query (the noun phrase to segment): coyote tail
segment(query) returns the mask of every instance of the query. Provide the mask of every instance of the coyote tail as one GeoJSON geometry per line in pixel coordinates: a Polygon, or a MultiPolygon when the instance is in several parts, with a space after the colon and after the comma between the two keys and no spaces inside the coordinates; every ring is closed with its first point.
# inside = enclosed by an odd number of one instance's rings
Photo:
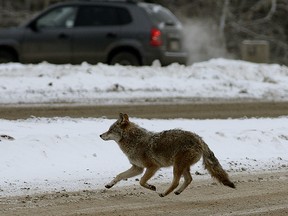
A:
{"type": "Polygon", "coordinates": [[[233,182],[231,182],[228,176],[228,175],[222,167],[218,160],[205,142],[203,140],[203,164],[205,168],[206,169],[207,169],[211,176],[215,178],[221,183],[226,186],[233,188],[236,188],[233,182]]]}

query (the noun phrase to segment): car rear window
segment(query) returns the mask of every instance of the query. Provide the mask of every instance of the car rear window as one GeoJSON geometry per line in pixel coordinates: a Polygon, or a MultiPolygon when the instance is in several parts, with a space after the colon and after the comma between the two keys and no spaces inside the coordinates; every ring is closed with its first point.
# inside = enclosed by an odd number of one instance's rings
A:
{"type": "Polygon", "coordinates": [[[103,26],[120,25],[124,25],[130,23],[132,20],[130,13],[124,8],[117,7],[99,6],[81,6],[79,9],[77,18],[75,26],[103,26]]]}
{"type": "Polygon", "coordinates": [[[175,25],[179,23],[178,19],[176,18],[174,14],[167,9],[159,5],[154,4],[150,4],[140,3],[139,6],[143,8],[146,11],[153,23],[158,24],[162,23],[170,25],[175,25]]]}

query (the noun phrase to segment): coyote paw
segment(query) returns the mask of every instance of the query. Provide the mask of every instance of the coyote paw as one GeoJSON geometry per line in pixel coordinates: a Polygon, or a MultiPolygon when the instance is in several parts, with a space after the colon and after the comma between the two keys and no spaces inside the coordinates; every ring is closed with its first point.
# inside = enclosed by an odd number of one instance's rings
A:
{"type": "Polygon", "coordinates": [[[173,193],[176,195],[180,195],[182,193],[178,191],[177,191],[173,193]]]}
{"type": "Polygon", "coordinates": [[[163,193],[159,193],[160,198],[161,197],[165,197],[166,195],[163,193]]]}
{"type": "Polygon", "coordinates": [[[108,184],[104,186],[106,187],[105,188],[109,189],[113,187],[113,185],[108,184]]]}
{"type": "Polygon", "coordinates": [[[156,191],[156,187],[153,185],[149,185],[149,189],[155,191],[156,191]]]}

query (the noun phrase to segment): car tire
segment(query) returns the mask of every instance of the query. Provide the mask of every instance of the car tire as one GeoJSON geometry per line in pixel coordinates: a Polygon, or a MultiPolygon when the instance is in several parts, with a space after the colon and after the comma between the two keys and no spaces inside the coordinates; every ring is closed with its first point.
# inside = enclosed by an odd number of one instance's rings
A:
{"type": "Polygon", "coordinates": [[[138,66],[140,65],[140,61],[137,55],[134,54],[130,52],[120,52],[116,54],[111,58],[110,64],[112,65],[116,64],[125,65],[129,65],[138,66]]]}
{"type": "Polygon", "coordinates": [[[16,60],[16,59],[15,55],[11,52],[7,50],[0,50],[0,63],[4,63],[15,62],[16,60]]]}

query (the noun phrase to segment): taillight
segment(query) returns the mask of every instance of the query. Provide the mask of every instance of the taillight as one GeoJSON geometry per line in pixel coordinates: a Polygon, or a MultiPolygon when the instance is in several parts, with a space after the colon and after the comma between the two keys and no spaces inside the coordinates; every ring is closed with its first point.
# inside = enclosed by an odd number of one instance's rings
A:
{"type": "Polygon", "coordinates": [[[162,44],[161,36],[161,32],[160,30],[156,28],[152,28],[151,31],[150,45],[155,46],[161,46],[162,44]]]}

